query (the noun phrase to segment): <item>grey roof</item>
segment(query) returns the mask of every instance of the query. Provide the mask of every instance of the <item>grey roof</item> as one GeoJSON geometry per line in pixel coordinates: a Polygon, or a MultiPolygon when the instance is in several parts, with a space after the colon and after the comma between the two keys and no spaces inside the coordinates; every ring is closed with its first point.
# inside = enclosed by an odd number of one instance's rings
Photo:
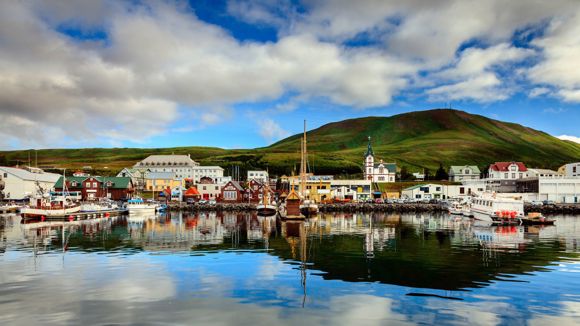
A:
{"type": "Polygon", "coordinates": [[[382,162],[384,163],[376,163],[374,164],[374,168],[378,168],[381,164],[391,173],[395,173],[397,172],[397,168],[396,163],[386,163],[382,162]]]}
{"type": "Polygon", "coordinates": [[[199,164],[191,159],[189,155],[150,155],[150,156],[139,162],[134,165],[135,168],[143,166],[151,166],[153,165],[158,166],[164,164],[167,166],[173,166],[177,165],[186,166],[198,166],[199,164]]]}
{"type": "Polygon", "coordinates": [[[153,180],[154,179],[158,180],[160,179],[171,180],[175,179],[175,173],[173,172],[149,172],[146,176],[146,177],[144,178],[153,180]]]}
{"type": "Polygon", "coordinates": [[[478,167],[474,165],[464,165],[462,166],[450,166],[449,172],[452,174],[456,175],[459,174],[466,174],[462,172],[460,172],[460,170],[471,169],[470,174],[480,174],[480,171],[478,167]]]}
{"type": "Polygon", "coordinates": [[[11,174],[11,175],[15,176],[20,179],[24,180],[56,183],[61,176],[58,174],[44,172],[38,173],[33,173],[27,170],[19,168],[5,167],[0,167],[0,171],[11,174]]]}

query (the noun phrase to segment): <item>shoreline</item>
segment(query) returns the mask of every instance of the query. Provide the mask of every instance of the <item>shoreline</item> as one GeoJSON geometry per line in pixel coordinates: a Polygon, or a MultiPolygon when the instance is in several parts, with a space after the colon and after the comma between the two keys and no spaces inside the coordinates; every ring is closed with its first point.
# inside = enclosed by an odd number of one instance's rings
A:
{"type": "MultiPolygon", "coordinates": [[[[344,204],[320,204],[319,209],[321,213],[339,212],[397,212],[401,213],[410,212],[443,212],[447,210],[440,204],[417,203],[393,204],[352,203],[346,203],[344,204]]],[[[218,203],[214,205],[194,205],[182,203],[170,203],[168,206],[168,211],[201,212],[208,211],[247,212],[256,211],[256,205],[249,203],[218,203]]],[[[580,204],[558,204],[546,206],[534,206],[527,204],[524,207],[525,213],[534,212],[539,212],[543,214],[559,214],[580,215],[580,204]]]]}

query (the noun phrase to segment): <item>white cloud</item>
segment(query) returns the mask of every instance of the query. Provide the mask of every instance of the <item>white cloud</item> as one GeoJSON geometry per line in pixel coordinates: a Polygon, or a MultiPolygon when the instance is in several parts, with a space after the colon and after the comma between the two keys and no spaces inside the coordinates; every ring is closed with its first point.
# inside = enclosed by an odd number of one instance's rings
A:
{"type": "Polygon", "coordinates": [[[276,122],[271,119],[266,118],[258,122],[259,126],[259,133],[266,141],[271,142],[276,141],[289,136],[291,134],[279,126],[276,122]]]}
{"type": "Polygon", "coordinates": [[[503,100],[509,97],[514,90],[503,82],[496,70],[499,66],[503,66],[511,63],[520,61],[532,55],[532,51],[514,47],[505,43],[503,43],[484,49],[479,49],[471,48],[462,52],[460,57],[456,61],[453,66],[444,70],[433,74],[431,78],[438,80],[437,84],[445,84],[428,90],[427,93],[433,101],[450,100],[469,99],[481,102],[489,102],[503,100]]]}
{"type": "Polygon", "coordinates": [[[228,2],[227,11],[242,21],[273,26],[278,29],[278,40],[271,42],[238,41],[225,29],[199,20],[185,3],[147,1],[137,4],[130,2],[84,0],[80,1],[8,1],[0,4],[0,132],[1,146],[64,146],[81,143],[99,144],[146,141],[165,132],[193,111],[198,122],[204,125],[220,123],[224,117],[223,108],[244,102],[275,101],[290,93],[299,99],[276,105],[279,112],[292,111],[300,103],[322,97],[331,103],[359,109],[389,105],[394,97],[408,90],[427,87],[426,95],[432,100],[469,100],[481,102],[504,100],[516,92],[522,73],[535,84],[530,97],[553,94],[567,101],[580,102],[580,39],[580,9],[575,0],[535,1],[390,1],[309,1],[299,10],[291,1],[253,0],[228,2]],[[537,55],[535,50],[514,47],[510,42],[514,32],[546,23],[549,28],[532,44],[543,52],[536,67],[515,69],[512,65],[537,55]],[[106,41],[74,39],[57,31],[62,26],[77,28],[82,32],[101,32],[107,35],[106,41]],[[345,41],[368,37],[372,44],[356,47],[347,46],[345,41]],[[471,41],[485,48],[460,48],[471,41]]]}
{"type": "Polygon", "coordinates": [[[549,84],[559,89],[556,93],[563,99],[570,102],[580,102],[580,59],[580,39],[578,36],[580,33],[580,7],[577,6],[576,10],[567,12],[552,20],[544,36],[533,41],[534,45],[542,49],[544,60],[531,69],[530,68],[529,76],[531,80],[537,83],[549,84]]]}
{"type": "Polygon", "coordinates": [[[562,140],[566,140],[578,143],[580,143],[580,137],[567,135],[561,135],[556,137],[562,140]]]}
{"type": "Polygon", "coordinates": [[[537,88],[533,88],[529,93],[529,96],[533,98],[536,97],[542,96],[550,93],[550,89],[545,87],[535,87],[537,88]]]}

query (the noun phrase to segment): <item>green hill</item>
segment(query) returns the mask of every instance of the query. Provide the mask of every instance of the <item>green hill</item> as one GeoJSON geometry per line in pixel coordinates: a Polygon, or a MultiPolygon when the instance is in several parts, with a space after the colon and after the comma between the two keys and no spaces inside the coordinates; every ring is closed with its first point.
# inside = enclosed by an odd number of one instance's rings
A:
{"type": "MultiPolygon", "coordinates": [[[[328,124],[307,133],[310,162],[314,172],[322,174],[361,173],[362,160],[367,144],[367,137],[371,136],[376,158],[389,162],[395,162],[400,166],[407,166],[411,171],[423,168],[436,169],[440,163],[444,165],[474,164],[483,167],[495,161],[522,161],[531,167],[556,168],[565,163],[580,160],[580,144],[558,139],[543,132],[512,123],[503,122],[451,109],[436,109],[401,114],[390,117],[369,117],[346,120],[328,124]]],[[[232,165],[241,165],[243,170],[250,168],[267,168],[274,174],[289,174],[299,162],[300,134],[282,140],[268,147],[253,149],[227,150],[218,148],[188,147],[153,149],[120,148],[108,149],[55,149],[38,151],[39,165],[65,166],[71,168],[90,166],[105,173],[129,166],[151,154],[190,154],[193,159],[204,164],[216,164],[226,168],[232,165]]],[[[0,152],[0,165],[14,165],[17,160],[28,162],[29,151],[0,152]]]]}

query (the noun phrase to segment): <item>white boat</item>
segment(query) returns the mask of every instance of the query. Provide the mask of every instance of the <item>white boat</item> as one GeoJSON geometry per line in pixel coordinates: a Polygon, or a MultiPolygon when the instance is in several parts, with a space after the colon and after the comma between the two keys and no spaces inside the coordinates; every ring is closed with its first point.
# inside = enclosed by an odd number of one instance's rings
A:
{"type": "Polygon", "coordinates": [[[49,218],[60,217],[64,217],[81,211],[81,205],[66,200],[64,201],[54,201],[49,197],[41,197],[39,198],[31,198],[30,205],[20,209],[21,216],[25,219],[38,219],[43,220],[49,218]]]}
{"type": "Polygon", "coordinates": [[[125,208],[128,210],[129,214],[155,214],[156,211],[158,206],[156,203],[149,203],[145,202],[142,198],[132,198],[134,199],[129,199],[125,205],[125,208]]]}
{"type": "Polygon", "coordinates": [[[463,215],[463,204],[459,202],[455,201],[449,204],[451,205],[448,206],[448,210],[450,214],[455,215],[463,215]]]}
{"type": "Polygon", "coordinates": [[[24,220],[38,220],[43,221],[50,218],[63,218],[72,214],[80,212],[81,208],[80,204],[72,201],[66,195],[66,176],[63,171],[63,196],[57,197],[53,197],[37,185],[37,194],[30,198],[29,205],[21,208],[20,211],[21,215],[24,220]]]}
{"type": "Polygon", "coordinates": [[[109,200],[105,200],[101,201],[84,203],[81,204],[81,212],[95,212],[110,211],[116,210],[120,209],[116,202],[109,200]]]}
{"type": "Polygon", "coordinates": [[[303,215],[308,216],[312,216],[318,214],[319,210],[318,205],[312,201],[307,199],[303,200],[300,206],[300,210],[303,215]]]}
{"type": "Polygon", "coordinates": [[[495,193],[484,193],[480,196],[472,199],[471,208],[471,213],[473,214],[474,218],[485,221],[499,221],[503,219],[520,219],[524,217],[524,202],[521,197],[511,196],[501,196],[495,193]]]}

